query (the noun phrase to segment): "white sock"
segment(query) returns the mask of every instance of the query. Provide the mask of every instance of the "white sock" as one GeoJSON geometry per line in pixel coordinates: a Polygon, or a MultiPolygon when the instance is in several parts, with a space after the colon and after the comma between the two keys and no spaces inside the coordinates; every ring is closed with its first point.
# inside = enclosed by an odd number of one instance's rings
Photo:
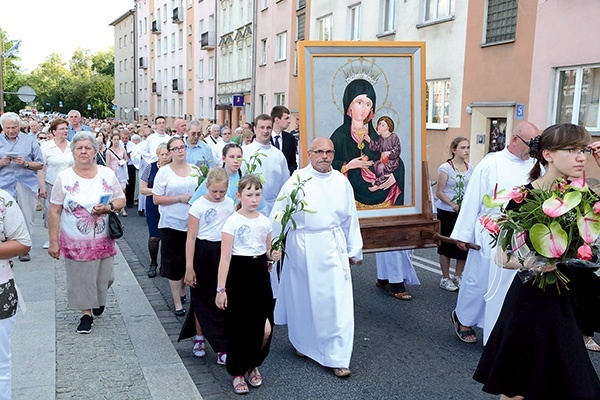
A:
{"type": "Polygon", "coordinates": [[[198,336],[197,334],[195,337],[196,342],[197,341],[204,340],[204,336],[202,335],[198,336]]]}

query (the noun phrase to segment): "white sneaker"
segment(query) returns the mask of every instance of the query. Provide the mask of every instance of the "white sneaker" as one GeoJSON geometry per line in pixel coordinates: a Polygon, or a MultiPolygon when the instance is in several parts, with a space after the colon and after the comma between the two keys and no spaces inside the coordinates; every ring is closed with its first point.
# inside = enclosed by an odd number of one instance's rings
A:
{"type": "Polygon", "coordinates": [[[205,340],[203,339],[197,340],[199,339],[194,339],[193,354],[195,357],[199,357],[201,358],[205,356],[206,355],[205,348],[205,340]]]}
{"type": "Polygon", "coordinates": [[[450,277],[455,286],[460,289],[460,288],[462,281],[462,275],[458,276],[454,275],[450,275],[452,276],[450,277]]]}
{"type": "Polygon", "coordinates": [[[440,282],[440,288],[444,289],[445,290],[453,292],[458,290],[458,288],[453,282],[450,278],[442,278],[440,282]]]}
{"type": "Polygon", "coordinates": [[[43,249],[48,249],[49,247],[49,241],[46,241],[43,246],[43,249]]]}

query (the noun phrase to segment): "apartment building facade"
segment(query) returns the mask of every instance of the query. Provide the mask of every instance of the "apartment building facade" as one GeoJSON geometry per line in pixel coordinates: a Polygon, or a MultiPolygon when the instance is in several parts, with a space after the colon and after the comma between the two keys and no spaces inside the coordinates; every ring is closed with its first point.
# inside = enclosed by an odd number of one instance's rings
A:
{"type": "Polygon", "coordinates": [[[135,84],[135,22],[135,10],[129,10],[122,15],[110,24],[114,29],[114,61],[115,91],[113,109],[114,107],[115,118],[129,122],[135,119],[135,113],[134,109],[137,108],[135,84]]]}

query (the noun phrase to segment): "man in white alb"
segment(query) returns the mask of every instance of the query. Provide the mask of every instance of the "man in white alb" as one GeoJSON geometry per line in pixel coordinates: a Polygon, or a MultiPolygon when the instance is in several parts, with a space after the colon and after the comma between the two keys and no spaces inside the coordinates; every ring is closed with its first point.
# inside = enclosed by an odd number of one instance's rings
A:
{"type": "MultiPolygon", "coordinates": [[[[317,137],[311,144],[308,154],[310,165],[295,172],[280,191],[279,196],[288,199],[300,177],[301,181],[307,180],[304,189],[307,207],[317,213],[300,212],[296,214],[297,230],[289,230],[286,242],[285,259],[274,314],[275,324],[287,325],[289,339],[299,356],[306,356],[326,367],[332,368],[336,376],[345,377],[351,374],[349,366],[353,348],[354,321],[352,284],[350,266],[362,260],[362,240],[352,187],[346,177],[330,167],[334,154],[334,145],[327,137],[317,137]]],[[[271,215],[271,220],[286,207],[288,200],[276,202],[271,215]]],[[[273,222],[273,238],[281,232],[281,224],[273,222]]]]}
{"type": "MultiPolygon", "coordinates": [[[[496,213],[499,209],[489,209],[484,206],[482,200],[485,194],[493,195],[497,183],[498,190],[511,188],[528,183],[528,174],[536,160],[530,159],[527,142],[539,134],[538,128],[529,122],[520,122],[513,131],[511,139],[507,147],[501,151],[488,154],[475,168],[467,186],[460,212],[451,237],[465,243],[474,243],[482,247],[479,251],[470,249],[468,253],[456,307],[452,314],[455,331],[460,340],[467,343],[473,343],[477,341],[475,333],[471,327],[476,325],[483,328],[483,340],[485,344],[497,319],[505,297],[516,271],[501,268],[494,263],[495,250],[490,245],[492,238],[479,223],[480,216],[496,213]]],[[[458,247],[466,249],[463,244],[458,247]]]]}
{"type": "Polygon", "coordinates": [[[222,141],[222,140],[220,136],[221,128],[218,124],[214,124],[210,126],[209,133],[204,139],[204,141],[208,144],[211,149],[212,150],[218,142],[222,141]]]}
{"type": "Polygon", "coordinates": [[[256,174],[262,174],[265,180],[262,193],[263,201],[258,211],[267,216],[269,216],[271,209],[277,198],[277,194],[289,177],[289,173],[285,157],[281,151],[271,145],[272,120],[269,114],[262,114],[256,117],[254,131],[256,136],[255,140],[244,148],[243,154],[244,162],[242,166],[242,174],[246,173],[248,165],[251,161],[251,158],[255,153],[260,152],[266,156],[260,157],[261,165],[257,165],[256,174]]]}

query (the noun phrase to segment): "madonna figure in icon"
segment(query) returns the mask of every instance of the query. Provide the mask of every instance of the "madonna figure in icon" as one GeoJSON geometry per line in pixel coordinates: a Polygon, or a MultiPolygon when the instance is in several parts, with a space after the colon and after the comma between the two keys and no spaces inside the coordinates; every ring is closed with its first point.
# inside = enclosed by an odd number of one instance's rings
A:
{"type": "Polygon", "coordinates": [[[334,142],[335,154],[332,166],[348,178],[353,188],[358,209],[391,207],[404,204],[404,184],[405,168],[403,162],[399,159],[399,165],[383,183],[379,182],[373,168],[375,161],[384,161],[379,151],[370,150],[368,142],[376,142],[380,139],[372,124],[376,107],[376,94],[373,86],[369,81],[362,79],[355,79],[348,84],[343,94],[344,122],[333,133],[330,138],[334,142]]]}

